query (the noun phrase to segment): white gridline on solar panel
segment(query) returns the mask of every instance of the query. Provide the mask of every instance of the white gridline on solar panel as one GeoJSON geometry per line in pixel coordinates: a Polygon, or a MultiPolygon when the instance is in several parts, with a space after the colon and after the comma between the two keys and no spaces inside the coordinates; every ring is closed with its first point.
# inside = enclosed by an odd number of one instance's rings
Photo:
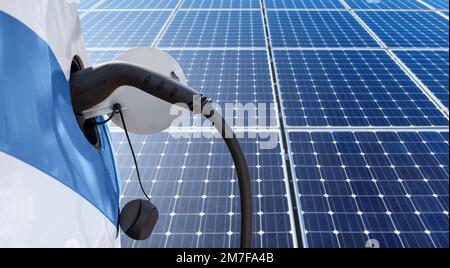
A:
{"type": "MultiPolygon", "coordinates": [[[[305,141],[312,147],[314,152],[313,155],[317,157],[319,154],[315,153],[317,148],[313,148],[322,142],[318,141],[314,142],[310,135],[315,134],[311,132],[299,131],[289,131],[289,149],[291,162],[293,166],[294,170],[294,174],[297,182],[295,186],[295,190],[296,194],[299,198],[299,210],[302,210],[302,205],[301,198],[308,197],[321,197],[325,198],[328,211],[319,212],[309,211],[300,211],[300,213],[303,217],[309,214],[311,215],[318,214],[328,215],[332,222],[335,231],[329,232],[311,231],[305,230],[305,226],[304,219],[302,219],[303,232],[303,236],[305,239],[307,235],[312,233],[323,234],[331,233],[336,236],[336,241],[338,246],[347,246],[345,245],[340,245],[340,239],[337,238],[338,235],[343,234],[357,234],[363,232],[367,237],[367,241],[371,238],[368,234],[381,233],[393,233],[384,231],[382,232],[372,231],[368,231],[365,225],[364,219],[362,217],[363,214],[385,214],[390,217],[392,214],[396,214],[399,211],[389,211],[388,207],[392,207],[392,205],[387,206],[384,200],[388,198],[395,198],[396,195],[383,194],[384,190],[377,186],[376,184],[384,181],[376,180],[371,174],[372,180],[355,180],[346,175],[347,179],[342,181],[338,180],[330,180],[322,179],[327,176],[321,175],[321,180],[312,180],[306,179],[300,174],[296,174],[297,170],[296,168],[303,165],[296,165],[296,162],[293,156],[298,154],[292,149],[292,144],[299,143],[292,139],[292,134],[305,134],[309,135],[308,141],[305,141]],[[364,227],[364,231],[355,232],[347,231],[342,231],[338,230],[337,225],[333,219],[333,215],[351,215],[358,214],[361,218],[360,224],[363,224],[359,227],[364,227]],[[356,202],[358,197],[377,197],[381,199],[386,209],[384,212],[363,212],[359,207],[361,204],[361,202],[356,202]],[[334,197],[340,198],[344,196],[349,196],[353,199],[355,207],[358,210],[357,213],[347,212],[334,211],[331,209],[332,205],[328,200],[334,197]],[[373,183],[378,193],[373,195],[365,195],[355,194],[355,191],[350,184],[358,181],[362,182],[366,182],[373,183]],[[317,182],[322,185],[323,192],[319,195],[309,194],[300,194],[299,187],[298,189],[300,183],[308,182],[312,183],[313,182],[317,182]],[[351,194],[343,195],[327,193],[327,186],[324,184],[328,182],[333,182],[335,183],[340,182],[344,184],[348,184],[347,190],[351,190],[351,194]]],[[[325,144],[334,144],[330,147],[334,147],[337,154],[342,163],[342,157],[346,153],[340,153],[338,145],[342,145],[343,143],[337,142],[334,138],[332,142],[325,142],[325,144]]],[[[448,206],[447,208],[441,203],[445,201],[440,201],[436,203],[441,207],[438,210],[429,212],[435,214],[439,213],[444,214],[447,218],[448,223],[448,206]]],[[[421,220],[421,224],[425,227],[422,232],[416,231],[418,232],[401,232],[397,229],[392,232],[398,235],[405,233],[424,233],[430,235],[431,233],[428,229],[427,231],[423,220],[421,220]]],[[[360,146],[363,146],[369,142],[360,141],[355,143],[358,147],[358,150],[364,158],[371,154],[363,153],[365,150],[360,146]]],[[[409,200],[411,204],[414,208],[416,212],[410,212],[409,214],[419,215],[428,213],[425,211],[421,211],[417,209],[417,205],[415,205],[413,201],[409,200]]],[[[366,130],[362,130],[358,133],[369,133],[375,135],[378,133],[404,133],[406,132],[380,131],[366,132],[366,130]]],[[[415,194],[406,194],[401,197],[403,197],[410,199],[412,195],[414,197],[420,196],[415,194]]],[[[325,167],[311,166],[311,168],[317,169],[320,176],[321,172],[320,169],[325,167]]],[[[434,193],[428,196],[435,198],[442,197],[442,195],[438,195],[434,193]]],[[[430,153],[433,157],[436,155],[431,147],[428,147],[430,153]]],[[[433,233],[448,233],[448,229],[443,231],[433,231],[433,233]]],[[[336,166],[333,168],[349,168],[352,166],[336,166]]],[[[405,193],[407,193],[407,187],[402,186],[402,188],[405,193]]],[[[366,168],[371,167],[373,168],[377,166],[370,166],[366,161],[366,168]]],[[[391,217],[391,222],[393,226],[397,225],[391,217]]],[[[347,134],[355,135],[356,132],[348,132],[347,130],[347,134]]],[[[448,140],[439,142],[447,144],[448,148],[448,140]]],[[[333,135],[328,132],[317,132],[320,133],[333,135]]],[[[398,179],[401,185],[405,180],[398,179]]],[[[444,180],[442,181],[448,185],[448,179],[444,180]]],[[[448,135],[448,132],[434,132],[437,133],[443,133],[448,135]]],[[[448,192],[443,194],[445,199],[445,194],[448,199],[448,192]]],[[[358,247],[365,247],[364,242],[358,247]]],[[[330,133],[344,133],[342,132],[336,131],[330,133]]],[[[391,168],[396,167],[391,164],[391,166],[385,168],[391,168]]],[[[417,168],[417,163],[411,168],[417,168]]],[[[406,143],[400,142],[402,145],[409,142],[408,141],[404,142],[406,143]]],[[[428,179],[424,179],[425,182],[428,183],[428,179]]],[[[378,140],[378,144],[383,144],[380,141],[378,140]]],[[[306,184],[301,185],[306,187],[306,184]]],[[[352,248],[356,245],[351,245],[352,248]]],[[[319,161],[317,158],[315,162],[319,161]]],[[[309,241],[305,241],[306,244],[309,241]]],[[[428,187],[431,189],[433,187],[428,187]]],[[[448,156],[448,150],[447,153],[448,156]]]]}
{"type": "Polygon", "coordinates": [[[379,48],[380,46],[348,11],[267,11],[269,34],[272,48],[289,47],[308,47],[312,48],[325,47],[364,47],[379,48]],[[328,23],[330,19],[335,23],[328,23]]]}
{"type": "Polygon", "coordinates": [[[162,36],[157,45],[159,47],[192,47],[190,48],[202,47],[206,48],[211,47],[266,47],[262,16],[260,11],[178,11],[175,15],[171,23],[162,36]]]}
{"type": "MultiPolygon", "coordinates": [[[[183,172],[189,167],[184,167],[184,165],[188,165],[187,160],[190,155],[187,153],[175,153],[175,154],[168,152],[166,154],[166,150],[170,150],[167,146],[174,144],[174,140],[170,141],[170,137],[169,133],[162,134],[163,139],[156,137],[148,136],[132,136],[132,140],[136,140],[136,137],[138,137],[139,141],[135,143],[134,147],[140,148],[137,150],[138,158],[144,158],[146,155],[140,152],[145,148],[143,144],[147,144],[147,146],[153,146],[153,150],[161,153],[151,153],[156,156],[155,162],[151,163],[153,169],[156,169],[156,174],[152,174],[153,176],[151,190],[147,192],[151,195],[154,185],[158,183],[167,183],[172,184],[176,190],[169,193],[173,195],[155,195],[151,196],[153,200],[159,200],[159,199],[167,201],[166,203],[171,203],[170,200],[176,200],[186,198],[189,200],[189,198],[202,198],[202,206],[198,212],[195,208],[196,213],[190,212],[186,213],[180,212],[175,212],[176,208],[175,204],[169,206],[170,213],[163,211],[159,214],[173,217],[177,215],[192,215],[196,216],[215,215],[227,215],[231,217],[236,214],[236,211],[233,212],[233,206],[229,210],[222,212],[205,212],[205,205],[207,205],[207,201],[211,199],[218,198],[233,201],[237,194],[236,178],[233,171],[231,163],[228,161],[230,165],[219,167],[221,171],[219,175],[226,175],[227,177],[220,180],[209,178],[207,174],[211,172],[208,166],[203,166],[203,164],[197,163],[201,166],[193,166],[191,171],[202,167],[206,167],[207,170],[205,179],[193,180],[188,176],[187,180],[183,180],[183,172]],[[207,196],[208,192],[206,186],[217,183],[224,183],[227,185],[232,185],[232,188],[227,189],[226,193],[230,193],[230,195],[224,195],[212,194],[211,197],[207,196]],[[184,194],[183,196],[182,185],[188,183],[193,183],[193,185],[198,183],[201,184],[201,189],[206,189],[201,191],[204,194],[200,196],[200,192],[191,196],[184,194]],[[165,166],[161,168],[176,169],[182,169],[177,173],[181,176],[175,180],[166,177],[158,179],[159,166],[165,166]],[[181,168],[178,161],[172,163],[168,165],[161,161],[163,160],[157,160],[158,157],[179,157],[180,155],[183,159],[181,168]],[[228,174],[222,174],[224,168],[226,168],[228,174]],[[163,143],[164,137],[165,135],[166,139],[163,143]],[[137,147],[138,143],[142,146],[137,147]],[[158,161],[160,162],[155,166],[158,161]]],[[[255,212],[255,216],[260,222],[256,225],[263,229],[263,223],[260,221],[264,221],[264,217],[270,217],[267,215],[272,215],[278,217],[282,216],[285,217],[289,216],[291,222],[292,220],[292,209],[287,191],[286,171],[283,166],[282,161],[282,155],[280,151],[279,145],[273,154],[273,150],[269,155],[277,156],[279,164],[278,166],[270,166],[270,169],[263,173],[258,170],[265,167],[259,166],[260,161],[262,161],[261,157],[265,154],[264,151],[257,150],[257,153],[251,153],[252,157],[250,163],[251,170],[255,171],[256,168],[257,179],[253,179],[253,188],[259,191],[252,196],[258,200],[257,207],[261,207],[259,211],[255,212]],[[282,206],[285,207],[284,212],[280,212],[279,210],[265,211],[260,201],[265,198],[281,198],[288,203],[282,206]],[[264,179],[263,177],[267,175],[267,171],[277,169],[276,167],[280,169],[284,178],[281,181],[280,178],[274,178],[264,179]],[[261,195],[264,191],[263,183],[269,183],[266,186],[266,190],[274,191],[273,187],[278,184],[278,190],[276,190],[271,194],[267,194],[261,195]],[[256,165],[251,165],[252,161],[256,161],[256,165]],[[278,194],[275,192],[280,191],[278,194]],[[287,205],[287,208],[284,206],[287,205]]],[[[214,143],[221,142],[220,139],[211,140],[208,142],[196,142],[195,139],[188,139],[187,145],[177,149],[176,150],[184,151],[184,149],[205,143],[210,143],[210,148],[205,150],[210,151],[207,158],[211,161],[213,146],[214,143]],[[192,141],[192,145],[188,144],[192,141]]],[[[124,140],[124,136],[122,136],[120,143],[115,142],[119,156],[123,150],[128,157],[127,148],[123,148],[122,145],[126,147],[128,146],[124,140]]],[[[125,193],[127,191],[126,186],[121,196],[125,198],[136,197],[141,196],[140,189],[135,188],[133,194],[125,193]]],[[[136,183],[136,180],[130,180],[131,174],[134,170],[131,166],[126,167],[128,170],[129,176],[125,182],[125,186],[132,182],[136,183]]],[[[254,233],[259,235],[261,240],[264,234],[274,232],[260,229],[254,233]]],[[[228,156],[225,148],[221,148],[219,156],[228,156]]],[[[236,233],[236,222],[233,227],[230,224],[230,228],[234,227],[234,228],[225,233],[236,233]]],[[[203,148],[195,154],[190,156],[200,156],[205,149],[203,148]]],[[[143,179],[144,188],[148,185],[148,180],[143,179]]],[[[122,172],[125,170],[124,163],[120,164],[122,172]]],[[[247,148],[247,142],[244,142],[242,147],[247,148]]],[[[284,231],[280,233],[287,233],[292,234],[292,230],[288,232],[284,231]]],[[[155,191],[160,190],[165,190],[157,187],[156,186],[155,191]]],[[[188,190],[192,192],[193,188],[188,187],[188,190]]],[[[148,167],[149,163],[144,160],[144,161],[148,167]]],[[[276,171],[273,175],[279,174],[276,171]]],[[[219,166],[211,166],[211,168],[217,167],[219,166]]],[[[139,168],[142,170],[145,166],[139,168]]],[[[184,144],[184,140],[180,142],[184,144]]],[[[145,175],[145,171],[141,174],[145,175]]],[[[292,228],[292,221],[291,224],[291,230],[292,228]]],[[[275,228],[275,234],[277,229],[275,228]]],[[[237,209],[236,205],[235,209],[237,209]]]]}
{"type": "Polygon", "coordinates": [[[171,12],[158,11],[138,12],[99,12],[91,11],[82,18],[82,28],[87,48],[92,47],[125,47],[150,46],[162,27],[169,17],[171,12]]]}
{"type": "Polygon", "coordinates": [[[440,48],[448,48],[448,21],[435,12],[431,11],[427,12],[399,11],[395,12],[385,11],[355,11],[356,15],[385,43],[388,48],[404,48],[411,47],[440,48]]]}
{"type": "MultiPolygon", "coordinates": [[[[408,100],[413,102],[418,101],[424,102],[428,105],[417,111],[420,114],[409,118],[405,113],[412,107],[402,107],[408,109],[401,109],[398,103],[393,103],[393,107],[403,114],[402,116],[393,118],[397,120],[408,120],[410,128],[416,126],[410,122],[411,119],[423,121],[422,124],[433,126],[429,119],[436,120],[441,125],[447,125],[448,121],[443,113],[435,107],[415,84],[408,77],[384,51],[380,50],[278,50],[274,50],[274,61],[277,79],[281,97],[281,104],[283,119],[287,127],[305,126],[310,127],[318,126],[339,127],[339,125],[331,125],[328,121],[334,118],[327,116],[320,116],[320,119],[328,122],[326,126],[323,122],[319,125],[309,124],[306,120],[319,120],[317,116],[309,116],[303,113],[314,110],[312,107],[286,107],[286,102],[294,102],[293,94],[314,94],[319,97],[319,92],[303,92],[297,91],[293,93],[289,93],[290,97],[286,99],[287,92],[283,92],[284,83],[291,88],[302,88],[306,81],[311,81],[311,83],[325,82],[330,83],[338,82],[347,84],[352,81],[346,79],[346,76],[363,75],[367,75],[370,70],[370,75],[374,76],[370,81],[360,78],[353,81],[363,83],[373,101],[376,107],[371,110],[377,111],[381,111],[382,114],[378,116],[370,116],[365,108],[360,105],[360,100],[356,98],[357,94],[352,91],[342,93],[332,92],[323,96],[329,97],[333,96],[339,99],[338,104],[346,99],[338,98],[340,95],[351,94],[354,98],[355,107],[338,107],[337,109],[349,113],[338,117],[347,121],[347,126],[359,126],[357,125],[350,125],[348,120],[366,120],[365,126],[373,126],[369,124],[370,120],[387,120],[389,124],[383,124],[386,126],[396,126],[390,122],[389,119],[394,120],[385,113],[375,97],[385,97],[393,98],[394,94],[392,94],[388,91],[384,93],[373,93],[374,87],[367,84],[369,82],[384,83],[375,87],[386,91],[385,87],[394,81],[403,91],[396,94],[404,95],[408,100]],[[331,55],[336,54],[347,62],[346,67],[349,72],[343,72],[341,67],[333,68],[341,77],[331,81],[328,72],[330,68],[324,68],[331,63],[335,65],[346,64],[338,62],[339,58],[331,55]],[[312,64],[319,64],[315,69],[325,73],[324,79],[322,76],[320,80],[312,79],[308,66],[312,64]],[[354,62],[349,59],[356,58],[349,53],[355,53],[359,54],[357,59],[362,60],[363,68],[354,66],[357,63],[361,66],[361,62],[354,62]],[[304,71],[300,73],[294,69],[293,64],[301,64],[305,65],[304,71]],[[299,75],[308,75],[308,79],[304,78],[300,79],[294,77],[299,75]],[[279,77],[287,74],[295,78],[286,79],[279,77]],[[301,124],[289,124],[289,120],[300,121],[301,124]],[[389,74],[388,80],[384,74],[379,76],[380,70],[389,74]],[[290,115],[286,113],[295,111],[302,113],[298,115],[294,114],[290,115]],[[421,97],[421,99],[414,99],[409,95],[414,92],[415,98],[421,97]],[[394,75],[401,76],[402,80],[394,79],[394,75]],[[403,80],[403,86],[397,83],[403,80]],[[357,112],[357,114],[351,116],[352,112],[357,112]],[[415,90],[411,92],[409,88],[414,88],[415,90]],[[286,68],[290,72],[283,72],[286,68]],[[377,67],[373,68],[375,63],[377,63],[377,67]],[[280,62],[283,60],[287,60],[287,62],[280,62]],[[403,88],[407,86],[408,91],[403,88]],[[319,56],[320,53],[326,56],[319,56]],[[307,55],[310,59],[303,56],[307,55]],[[427,110],[427,114],[423,113],[427,110]]],[[[300,104],[306,101],[299,95],[298,100],[300,104]]],[[[315,108],[326,112],[328,111],[323,107],[315,108]]],[[[319,105],[322,101],[320,98],[315,100],[319,105]]],[[[314,84],[312,88],[321,88],[314,84]]],[[[334,86],[327,86],[326,88],[334,88],[334,86]]]]}
{"type": "Polygon", "coordinates": [[[426,51],[403,50],[401,51],[393,51],[411,71],[417,76],[438,99],[448,108],[448,80],[449,82],[448,73],[448,51],[434,51],[430,50],[426,51]]]}

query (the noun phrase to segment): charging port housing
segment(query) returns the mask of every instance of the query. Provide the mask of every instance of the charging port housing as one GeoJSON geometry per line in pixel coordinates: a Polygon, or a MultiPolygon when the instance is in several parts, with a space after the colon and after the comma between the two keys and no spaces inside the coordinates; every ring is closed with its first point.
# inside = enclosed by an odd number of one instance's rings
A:
{"type": "MultiPolygon", "coordinates": [[[[79,127],[85,137],[89,142],[93,146],[97,149],[100,149],[101,145],[101,142],[99,130],[99,126],[94,124],[97,120],[94,118],[88,119],[86,120],[82,115],[78,114],[74,111],[75,116],[79,127]]],[[[74,56],[72,60],[70,73],[72,74],[85,68],[81,60],[78,56],[74,56]]]]}

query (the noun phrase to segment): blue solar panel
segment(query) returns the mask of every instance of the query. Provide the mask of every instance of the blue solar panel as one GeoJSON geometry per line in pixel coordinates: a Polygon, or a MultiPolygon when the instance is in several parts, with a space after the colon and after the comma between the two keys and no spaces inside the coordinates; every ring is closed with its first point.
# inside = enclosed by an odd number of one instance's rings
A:
{"type": "MultiPolygon", "coordinates": [[[[168,132],[147,136],[131,136],[137,153],[144,186],[160,211],[160,218],[151,237],[147,241],[137,242],[123,236],[122,245],[128,247],[237,247],[239,243],[239,193],[231,157],[226,146],[220,139],[193,138],[192,133],[184,138],[174,138],[168,132]]],[[[287,187],[280,146],[270,150],[261,150],[255,142],[262,139],[241,139],[240,141],[249,163],[252,181],[254,201],[254,239],[255,247],[292,247],[295,239],[292,231],[291,218],[292,212],[288,202],[287,187]]],[[[130,199],[142,196],[134,173],[128,146],[122,133],[113,133],[112,139],[116,148],[117,157],[123,182],[122,187],[123,203],[130,199]]]]}
{"type": "Polygon", "coordinates": [[[301,132],[290,132],[289,137],[297,184],[297,188],[306,241],[310,247],[364,247],[369,239],[377,239],[381,247],[448,247],[448,193],[449,181],[448,158],[448,133],[430,132],[321,132],[310,133],[301,132]]]}
{"type": "Polygon", "coordinates": [[[304,0],[300,1],[292,0],[286,0],[282,1],[278,0],[265,0],[265,7],[268,8],[295,8],[299,9],[303,8],[312,9],[322,8],[339,9],[343,9],[344,7],[340,2],[339,0],[304,0]]]}
{"type": "Polygon", "coordinates": [[[421,0],[424,2],[437,9],[443,9],[448,10],[449,8],[449,1],[447,0],[421,0]]]}
{"type": "Polygon", "coordinates": [[[380,47],[376,42],[348,11],[268,11],[268,21],[269,25],[271,42],[273,47],[380,47]]]}
{"type": "Polygon", "coordinates": [[[400,0],[402,1],[396,0],[344,0],[352,9],[428,9],[426,6],[420,3],[416,0],[400,0]]]}
{"type": "MultiPolygon", "coordinates": [[[[273,92],[268,61],[268,56],[266,50],[226,50],[200,51],[185,50],[181,51],[168,51],[180,64],[186,74],[189,85],[211,98],[223,108],[226,103],[232,104],[237,103],[254,105],[254,108],[250,107],[249,111],[254,111],[256,118],[258,118],[258,109],[256,110],[258,104],[265,103],[267,107],[260,107],[266,112],[267,120],[258,119],[262,125],[269,126],[276,126],[277,122],[274,101],[275,103],[273,92]]],[[[243,121],[244,125],[235,123],[232,125],[247,126],[256,126],[259,122],[251,122],[247,120],[243,121]]],[[[244,119],[243,115],[235,114],[231,116],[236,120],[244,119]]],[[[232,117],[225,116],[229,123],[232,123],[232,117]]]]}
{"type": "Polygon", "coordinates": [[[215,8],[221,8],[225,9],[230,8],[260,8],[260,0],[248,0],[244,1],[240,0],[184,0],[180,8],[215,8]]]}
{"type": "Polygon", "coordinates": [[[445,48],[449,47],[448,38],[449,40],[448,29],[448,21],[434,12],[388,12],[375,12],[369,11],[367,12],[357,12],[358,16],[363,20],[388,47],[418,47],[445,48]]]}
{"type": "Polygon", "coordinates": [[[91,12],[84,16],[81,24],[87,48],[98,47],[125,47],[150,46],[157,35],[169,17],[172,12],[166,11],[117,11],[111,12],[91,12]]]}
{"type": "Polygon", "coordinates": [[[86,9],[90,8],[99,2],[98,0],[82,0],[84,1],[80,1],[79,6],[80,9],[86,9]]]}
{"type": "Polygon", "coordinates": [[[166,9],[175,8],[180,0],[108,0],[103,2],[96,8],[101,9],[166,9]]]}
{"type": "Polygon", "coordinates": [[[406,65],[431,91],[448,109],[449,106],[448,100],[449,96],[449,55],[448,51],[395,51],[395,53],[406,65]]]}
{"type": "Polygon", "coordinates": [[[358,51],[281,51],[274,51],[279,86],[286,121],[289,126],[427,126],[431,125],[448,126],[448,121],[435,106],[384,51],[370,51],[366,50],[358,51]]]}
{"type": "MultiPolygon", "coordinates": [[[[240,140],[251,168],[254,203],[254,242],[256,247],[292,247],[297,244],[295,230],[302,229],[304,245],[311,247],[364,247],[368,239],[377,239],[381,247],[448,247],[448,187],[448,132],[435,132],[448,129],[448,119],[374,39],[341,3],[345,2],[355,9],[370,7],[373,11],[355,12],[390,48],[407,47],[411,50],[392,50],[418,78],[448,106],[448,51],[438,51],[431,48],[448,48],[448,20],[433,11],[401,11],[427,7],[419,2],[384,0],[376,4],[352,0],[264,0],[266,13],[262,12],[259,0],[168,0],[108,0],[82,16],[82,26],[90,59],[94,64],[110,60],[129,47],[155,45],[165,50],[181,64],[190,85],[221,104],[275,104],[277,92],[281,100],[280,111],[277,106],[267,107],[265,124],[273,127],[264,134],[284,135],[288,142],[287,148],[277,140],[275,149],[260,149],[262,138],[245,137],[240,140]],[[266,14],[274,65],[273,71],[264,29],[266,14]],[[295,226],[292,206],[300,204],[299,226],[295,226]],[[180,3],[180,7],[171,18],[172,11],[145,11],[137,9],[174,9],[180,3]],[[291,167],[286,166],[284,151],[290,151],[291,167]],[[284,121],[285,133],[281,134],[278,120],[284,121]],[[322,132],[313,131],[312,127],[328,127],[322,132]],[[375,129],[389,127],[392,132],[380,132],[375,129]],[[290,175],[296,179],[296,184],[286,180],[290,175]],[[300,196],[289,194],[292,186],[300,196]]],[[[228,150],[219,138],[195,138],[190,135],[200,130],[171,129],[171,134],[183,134],[189,137],[175,138],[167,132],[147,136],[131,135],[145,186],[161,214],[155,233],[147,240],[138,242],[122,236],[122,247],[237,247],[239,243],[239,199],[236,179],[228,150]]],[[[122,205],[132,198],[142,197],[133,167],[133,162],[123,133],[114,125],[111,130],[122,181],[122,205]]],[[[95,4],[93,0],[81,0],[80,7],[87,9],[95,4]]],[[[423,0],[433,6],[446,5],[444,0],[423,0]]]]}
{"type": "Polygon", "coordinates": [[[265,39],[264,30],[262,22],[261,12],[257,11],[179,11],[166,31],[159,44],[160,47],[204,47],[208,48],[213,47],[265,47],[265,39]]]}
{"type": "Polygon", "coordinates": [[[99,64],[108,61],[112,60],[123,52],[122,50],[97,50],[93,51],[88,51],[88,55],[90,60],[92,64],[99,64]]]}

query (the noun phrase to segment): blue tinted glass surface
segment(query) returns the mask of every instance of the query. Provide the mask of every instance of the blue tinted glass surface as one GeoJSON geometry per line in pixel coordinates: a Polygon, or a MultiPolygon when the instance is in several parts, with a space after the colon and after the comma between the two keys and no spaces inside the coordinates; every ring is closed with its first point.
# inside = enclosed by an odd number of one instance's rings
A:
{"type": "Polygon", "coordinates": [[[89,12],[82,19],[81,23],[86,47],[125,47],[150,46],[168,18],[171,12],[167,11],[116,11],[111,12],[89,12]]]}
{"type": "Polygon", "coordinates": [[[308,247],[364,247],[368,239],[377,239],[381,247],[448,247],[448,189],[449,185],[448,160],[448,133],[430,132],[319,132],[312,133],[301,132],[290,132],[289,140],[297,183],[298,195],[308,247]]]}
{"type": "Polygon", "coordinates": [[[84,0],[79,2],[79,9],[87,9],[92,7],[100,1],[97,0],[84,0]]]}
{"type": "MultiPolygon", "coordinates": [[[[274,103],[275,103],[271,81],[267,52],[264,50],[215,50],[209,51],[185,50],[183,51],[168,51],[180,64],[186,75],[189,85],[211,98],[224,109],[226,104],[235,104],[248,105],[246,110],[255,114],[249,118],[258,119],[253,122],[248,120],[242,121],[243,125],[237,121],[243,119],[246,114],[240,113],[235,113],[233,125],[246,126],[277,126],[277,121],[274,103]],[[263,110],[267,119],[258,118],[259,110],[263,110]],[[265,107],[257,106],[265,103],[265,107]]],[[[225,116],[230,124],[232,123],[232,117],[225,116]]],[[[240,112],[244,109],[238,108],[240,112]]]]}
{"type": "Polygon", "coordinates": [[[282,1],[278,0],[265,0],[265,7],[268,8],[306,8],[311,9],[318,8],[343,9],[344,7],[340,2],[339,0],[304,0],[300,1],[294,0],[286,0],[282,1]]]}
{"type": "Polygon", "coordinates": [[[101,3],[96,9],[158,9],[175,8],[180,0],[108,0],[101,3]]]}
{"type": "Polygon", "coordinates": [[[424,5],[415,0],[400,0],[402,1],[396,0],[344,0],[352,9],[429,9],[424,5]]]}
{"type": "Polygon", "coordinates": [[[406,65],[431,91],[448,109],[449,87],[449,55],[448,51],[396,51],[395,53],[406,65]]]}
{"type": "Polygon", "coordinates": [[[184,0],[180,8],[215,8],[260,8],[260,1],[258,0],[244,0],[246,1],[240,0],[184,0]]]}
{"type": "Polygon", "coordinates": [[[265,47],[265,39],[263,23],[261,12],[257,11],[178,11],[159,43],[159,47],[191,47],[195,48],[200,47],[208,48],[213,47],[265,47]]]}
{"type": "Polygon", "coordinates": [[[348,11],[267,11],[271,42],[273,47],[379,47],[376,42],[348,11]]]}
{"type": "Polygon", "coordinates": [[[443,48],[448,48],[448,20],[433,12],[375,12],[369,11],[367,12],[357,12],[358,16],[363,20],[388,47],[420,47],[443,48]]]}
{"type": "MultiPolygon", "coordinates": [[[[234,172],[232,160],[226,147],[221,138],[194,138],[192,133],[177,133],[185,137],[179,138],[166,133],[147,136],[132,136],[133,145],[137,153],[144,187],[159,210],[160,218],[151,237],[147,241],[138,242],[123,236],[123,247],[239,247],[239,194],[236,176],[234,172]]],[[[240,142],[250,167],[254,200],[254,247],[293,247],[293,240],[290,216],[292,212],[288,203],[286,184],[280,147],[278,144],[272,149],[261,150],[254,140],[242,138],[240,142]]],[[[122,187],[123,204],[128,200],[142,196],[133,168],[131,155],[123,133],[113,133],[113,140],[123,182],[122,187]]]]}
{"type": "Polygon", "coordinates": [[[448,121],[429,99],[384,51],[280,51],[274,53],[278,80],[286,123],[290,126],[428,126],[433,125],[446,126],[448,121]]]}
{"type": "Polygon", "coordinates": [[[437,9],[441,9],[448,10],[449,8],[449,1],[447,0],[424,0],[422,1],[437,9]]]}

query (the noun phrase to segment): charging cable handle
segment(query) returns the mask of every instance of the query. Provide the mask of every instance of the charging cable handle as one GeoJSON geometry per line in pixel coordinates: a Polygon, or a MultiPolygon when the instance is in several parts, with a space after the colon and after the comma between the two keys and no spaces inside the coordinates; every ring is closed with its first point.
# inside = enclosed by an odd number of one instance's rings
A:
{"type": "Polygon", "coordinates": [[[219,132],[230,151],[235,166],[239,184],[240,197],[241,203],[241,211],[240,244],[241,248],[252,248],[253,227],[252,218],[253,214],[250,176],[247,162],[235,134],[225,120],[213,107],[210,100],[191,88],[175,80],[158,73],[128,62],[114,61],[84,69],[71,75],[71,93],[72,101],[75,112],[80,113],[95,106],[106,99],[118,88],[122,86],[132,86],[160,99],[172,104],[177,104],[182,103],[187,105],[191,111],[194,111],[194,98],[201,95],[201,108],[207,107],[210,113],[205,117],[210,120],[219,132]],[[219,124],[216,124],[214,119],[221,118],[219,124]]]}

